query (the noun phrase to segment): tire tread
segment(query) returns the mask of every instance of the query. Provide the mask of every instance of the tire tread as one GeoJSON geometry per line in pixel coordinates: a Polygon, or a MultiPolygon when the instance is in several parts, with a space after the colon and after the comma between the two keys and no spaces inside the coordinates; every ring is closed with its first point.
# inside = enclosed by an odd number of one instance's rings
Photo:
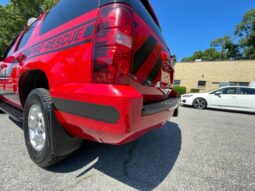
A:
{"type": "MultiPolygon", "coordinates": [[[[48,90],[42,88],[39,88],[32,90],[33,91],[29,94],[28,99],[29,101],[29,97],[36,95],[42,98],[42,102],[47,113],[50,114],[52,105],[53,102],[48,90]]],[[[52,151],[51,150],[49,156],[45,157],[45,159],[40,163],[38,163],[36,164],[42,168],[46,168],[51,166],[59,162],[65,158],[67,157],[67,155],[63,156],[57,156],[52,153],[52,151]]]]}

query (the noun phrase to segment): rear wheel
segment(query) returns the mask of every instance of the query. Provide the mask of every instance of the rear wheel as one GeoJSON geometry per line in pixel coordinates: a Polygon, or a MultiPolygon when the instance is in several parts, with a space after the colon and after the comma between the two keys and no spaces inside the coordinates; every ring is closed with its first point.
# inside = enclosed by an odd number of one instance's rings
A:
{"type": "Polygon", "coordinates": [[[205,99],[201,98],[198,98],[194,100],[193,103],[193,107],[196,109],[201,109],[202,110],[207,108],[207,101],[205,99]]]}
{"type": "Polygon", "coordinates": [[[173,116],[174,117],[178,117],[179,115],[179,107],[176,109],[175,110],[173,116]]]}
{"type": "Polygon", "coordinates": [[[27,149],[31,159],[39,166],[43,168],[49,167],[65,157],[59,157],[52,154],[52,149],[50,125],[50,117],[52,104],[52,100],[48,91],[49,90],[39,88],[32,91],[29,95],[25,104],[24,111],[24,124],[23,122],[24,135],[27,149]]]}

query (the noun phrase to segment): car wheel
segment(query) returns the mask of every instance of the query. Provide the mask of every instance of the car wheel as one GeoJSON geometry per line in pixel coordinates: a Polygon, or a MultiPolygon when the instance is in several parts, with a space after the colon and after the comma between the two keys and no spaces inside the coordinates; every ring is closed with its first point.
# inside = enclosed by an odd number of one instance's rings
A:
{"type": "Polygon", "coordinates": [[[65,157],[59,157],[52,154],[51,150],[52,142],[51,144],[50,117],[52,104],[52,100],[48,90],[39,88],[41,89],[36,89],[32,91],[29,95],[25,104],[24,111],[24,118],[23,127],[26,146],[30,157],[39,167],[45,168],[50,166],[58,162],[65,157]]]}
{"type": "Polygon", "coordinates": [[[196,109],[201,109],[202,110],[207,108],[207,101],[205,99],[201,98],[198,98],[194,100],[193,103],[193,107],[196,109]]]}
{"type": "Polygon", "coordinates": [[[179,107],[176,109],[175,110],[173,116],[174,117],[178,117],[179,115],[179,107]]]}

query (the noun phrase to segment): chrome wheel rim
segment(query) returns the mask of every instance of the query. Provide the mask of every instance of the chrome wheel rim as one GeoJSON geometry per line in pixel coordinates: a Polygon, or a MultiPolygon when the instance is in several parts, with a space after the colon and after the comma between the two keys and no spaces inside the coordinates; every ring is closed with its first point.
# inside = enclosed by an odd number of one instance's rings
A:
{"type": "Polygon", "coordinates": [[[32,105],[29,111],[28,119],[28,123],[29,135],[30,142],[33,148],[37,151],[42,151],[45,145],[46,137],[45,124],[45,120],[40,106],[36,104],[32,105]]]}
{"type": "Polygon", "coordinates": [[[196,99],[194,102],[194,107],[198,109],[204,109],[206,107],[206,103],[205,100],[201,99],[196,99]]]}

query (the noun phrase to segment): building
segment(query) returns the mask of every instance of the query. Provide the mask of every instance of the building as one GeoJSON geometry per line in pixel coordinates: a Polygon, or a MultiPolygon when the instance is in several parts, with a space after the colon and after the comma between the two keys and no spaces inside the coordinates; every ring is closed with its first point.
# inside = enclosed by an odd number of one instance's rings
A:
{"type": "Polygon", "coordinates": [[[247,61],[226,61],[204,62],[189,62],[177,63],[175,66],[175,80],[174,82],[175,86],[182,86],[186,87],[188,92],[192,91],[196,91],[203,92],[212,90],[223,86],[232,85],[248,86],[250,82],[255,81],[255,60],[251,60],[247,61]]]}

